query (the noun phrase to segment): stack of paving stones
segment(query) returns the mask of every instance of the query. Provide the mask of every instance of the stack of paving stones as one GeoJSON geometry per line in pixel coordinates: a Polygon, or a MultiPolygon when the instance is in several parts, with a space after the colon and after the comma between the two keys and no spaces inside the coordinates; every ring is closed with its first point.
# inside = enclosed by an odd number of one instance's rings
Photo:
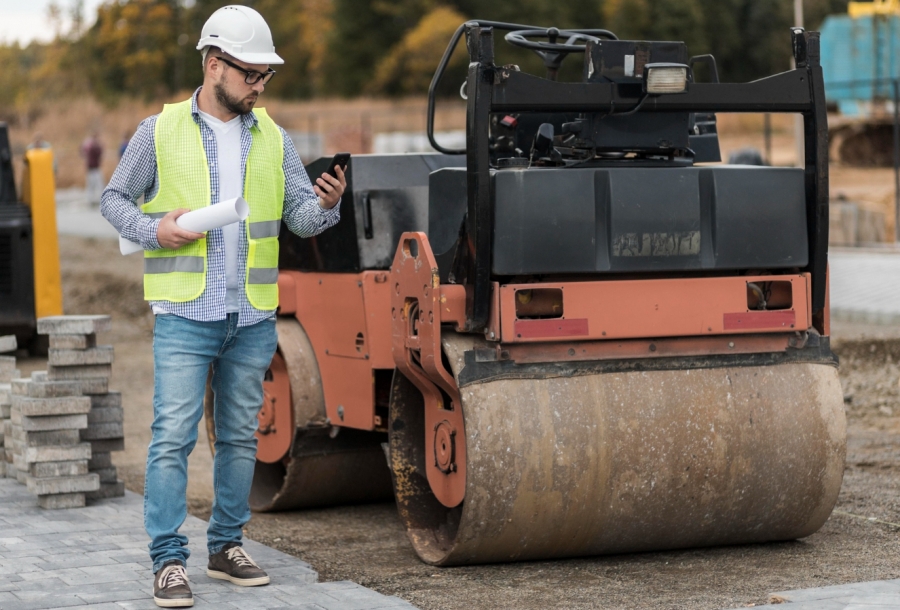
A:
{"type": "Polygon", "coordinates": [[[97,345],[96,334],[110,330],[112,321],[109,316],[58,316],[38,319],[38,333],[49,335],[48,371],[33,374],[32,381],[43,380],[61,382],[73,382],[78,385],[77,392],[90,398],[90,408],[86,413],[88,425],[79,431],[81,441],[89,443],[91,448],[87,471],[98,476],[100,483],[99,488],[86,494],[87,500],[124,496],[124,483],[118,479],[116,470],[111,461],[110,452],[124,450],[123,412],[120,392],[109,392],[109,379],[114,355],[112,345],[97,345]]]}
{"type": "MultiPolygon", "coordinates": [[[[20,376],[16,368],[16,362],[14,353],[17,348],[17,341],[14,335],[7,336],[0,336],[0,477],[6,476],[7,470],[7,463],[5,439],[6,422],[10,419],[11,409],[11,380],[20,376]]],[[[9,461],[12,457],[10,452],[9,461]]]]}

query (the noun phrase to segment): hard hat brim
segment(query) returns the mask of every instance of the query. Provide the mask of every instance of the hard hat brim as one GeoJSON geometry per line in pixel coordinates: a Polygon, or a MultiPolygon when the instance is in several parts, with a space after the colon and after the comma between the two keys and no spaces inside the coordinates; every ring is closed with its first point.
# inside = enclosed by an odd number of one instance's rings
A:
{"type": "Polygon", "coordinates": [[[234,58],[249,64],[259,64],[278,65],[286,63],[279,55],[273,52],[271,53],[228,53],[234,58]]]}

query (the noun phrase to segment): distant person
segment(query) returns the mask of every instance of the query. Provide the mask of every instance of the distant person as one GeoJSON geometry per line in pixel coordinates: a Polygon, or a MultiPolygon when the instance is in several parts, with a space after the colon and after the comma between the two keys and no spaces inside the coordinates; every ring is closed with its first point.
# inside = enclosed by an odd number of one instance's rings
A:
{"type": "Polygon", "coordinates": [[[103,148],[99,138],[99,134],[95,131],[82,143],[81,150],[81,154],[86,163],[86,195],[88,202],[92,205],[99,205],[104,184],[101,167],[103,148]]]}
{"type": "Polygon", "coordinates": [[[124,155],[131,138],[131,131],[127,130],[123,134],[123,138],[120,144],[119,151],[119,159],[121,160],[124,155]]]}
{"type": "MultiPolygon", "coordinates": [[[[154,577],[153,600],[162,608],[194,605],[185,565],[190,555],[187,536],[179,532],[187,513],[187,460],[196,443],[210,367],[216,437],[213,472],[215,496],[207,530],[208,576],[243,586],[265,585],[271,580],[242,547],[242,528],[250,519],[249,496],[255,468],[257,416],[263,403],[263,381],[277,346],[275,315],[278,304],[278,237],[281,224],[303,238],[318,234],[340,221],[339,203],[347,181],[339,167],[335,177],[323,173],[313,186],[288,135],[261,108],[253,109],[274,72],[269,65],[285,63],[275,52],[270,29],[259,12],[245,6],[226,6],[214,12],[204,26],[197,48],[202,53],[203,83],[188,100],[165,106],[162,112],[141,122],[102,197],[101,212],[123,237],[144,247],[144,294],[155,314],[153,423],[145,475],[144,516],[154,577]],[[178,227],[176,220],[181,214],[229,200],[245,194],[251,211],[247,220],[201,234],[178,227]]],[[[236,607],[243,606],[240,597],[260,608],[246,596],[234,596],[236,607]]]]}

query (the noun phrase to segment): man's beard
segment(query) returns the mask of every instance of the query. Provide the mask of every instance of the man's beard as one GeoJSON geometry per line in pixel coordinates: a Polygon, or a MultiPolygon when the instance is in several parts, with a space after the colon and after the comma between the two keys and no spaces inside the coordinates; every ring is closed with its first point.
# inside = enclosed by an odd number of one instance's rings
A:
{"type": "Polygon", "coordinates": [[[239,99],[229,94],[226,90],[224,85],[221,81],[214,84],[214,90],[217,101],[230,112],[241,115],[251,112],[255,103],[259,94],[255,93],[243,99],[239,99]]]}

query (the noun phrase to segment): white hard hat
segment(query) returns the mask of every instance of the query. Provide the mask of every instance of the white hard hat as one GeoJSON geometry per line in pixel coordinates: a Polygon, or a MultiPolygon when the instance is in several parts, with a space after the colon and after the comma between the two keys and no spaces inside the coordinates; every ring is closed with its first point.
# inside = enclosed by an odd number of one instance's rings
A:
{"type": "Polygon", "coordinates": [[[241,61],[252,64],[283,64],[284,60],[276,54],[270,29],[261,15],[255,9],[238,5],[230,5],[219,9],[213,13],[203,26],[197,49],[202,50],[207,47],[214,46],[241,61]]]}

